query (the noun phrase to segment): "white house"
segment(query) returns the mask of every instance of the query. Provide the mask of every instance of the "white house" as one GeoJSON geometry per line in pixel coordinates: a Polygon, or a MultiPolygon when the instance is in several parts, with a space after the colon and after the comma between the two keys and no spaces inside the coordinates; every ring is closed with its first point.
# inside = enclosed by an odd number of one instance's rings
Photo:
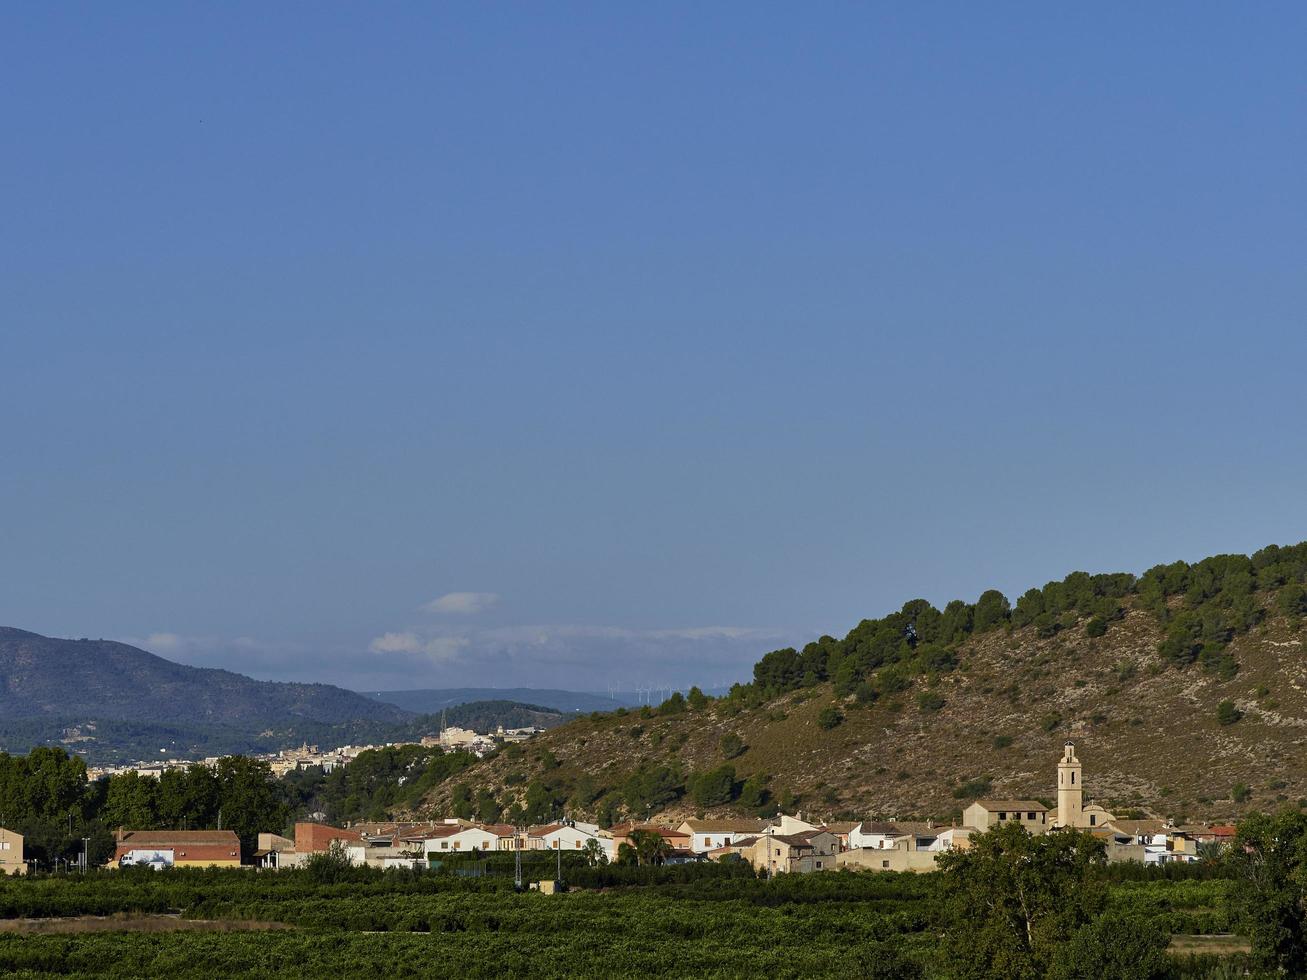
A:
{"type": "Polygon", "coordinates": [[[579,826],[569,823],[533,827],[528,830],[527,848],[534,850],[540,849],[578,851],[584,848],[589,840],[599,840],[597,833],[591,833],[579,826]]]}
{"type": "Polygon", "coordinates": [[[864,821],[853,828],[849,834],[849,849],[888,849],[895,847],[895,842],[908,834],[894,822],[874,821],[864,821]]]}
{"type": "Polygon", "coordinates": [[[477,825],[467,826],[451,825],[446,827],[438,827],[424,835],[421,844],[423,852],[427,857],[443,854],[478,852],[489,852],[514,849],[516,845],[516,830],[509,825],[477,825]]]}
{"type": "Polygon", "coordinates": [[[779,814],[776,820],[762,831],[764,835],[792,835],[820,829],[817,825],[805,821],[801,818],[801,814],[794,816],[779,814]]]}
{"type": "Polygon", "coordinates": [[[727,846],[746,837],[755,836],[763,832],[765,825],[762,820],[733,819],[709,820],[705,819],[688,819],[679,826],[679,831],[690,836],[690,850],[695,853],[703,853],[727,846]]]}

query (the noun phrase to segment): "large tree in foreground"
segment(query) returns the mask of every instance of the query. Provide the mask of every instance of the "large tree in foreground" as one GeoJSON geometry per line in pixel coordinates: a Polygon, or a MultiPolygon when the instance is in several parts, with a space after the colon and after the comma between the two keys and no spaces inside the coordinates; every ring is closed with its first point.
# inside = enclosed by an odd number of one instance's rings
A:
{"type": "Polygon", "coordinates": [[[1281,970],[1289,976],[1307,976],[1307,923],[1303,920],[1307,909],[1307,816],[1296,810],[1286,809],[1275,815],[1255,813],[1240,822],[1229,860],[1237,875],[1233,897],[1252,945],[1252,955],[1260,968],[1281,970]]]}
{"type": "Polygon", "coordinates": [[[1066,830],[1033,836],[1017,824],[1009,824],[971,838],[969,848],[942,854],[937,865],[948,881],[950,926],[944,949],[951,977],[976,978],[1002,977],[1011,980],[1040,980],[1051,975],[1055,951],[1100,914],[1105,904],[1105,889],[1095,871],[1104,861],[1104,846],[1089,835],[1066,830]]]}

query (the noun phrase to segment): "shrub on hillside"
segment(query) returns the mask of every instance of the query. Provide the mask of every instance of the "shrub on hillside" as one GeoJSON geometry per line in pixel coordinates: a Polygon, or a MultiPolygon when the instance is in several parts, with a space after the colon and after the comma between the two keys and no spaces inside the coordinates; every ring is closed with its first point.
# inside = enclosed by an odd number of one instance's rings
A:
{"type": "Polygon", "coordinates": [[[833,707],[829,707],[822,710],[818,717],[817,722],[820,727],[825,730],[831,730],[839,726],[843,722],[844,717],[840,711],[833,707]]]}
{"type": "Polygon", "coordinates": [[[940,710],[946,703],[944,697],[936,691],[925,691],[918,694],[917,699],[918,707],[925,712],[932,712],[940,710]]]}
{"type": "Polygon", "coordinates": [[[740,755],[745,749],[745,744],[742,738],[737,734],[732,732],[728,732],[719,739],[719,747],[724,759],[731,759],[740,755]]]}
{"type": "Polygon", "coordinates": [[[1233,702],[1229,700],[1225,700],[1220,703],[1217,710],[1217,719],[1219,724],[1223,726],[1233,725],[1243,717],[1243,713],[1237,708],[1233,702]]]}

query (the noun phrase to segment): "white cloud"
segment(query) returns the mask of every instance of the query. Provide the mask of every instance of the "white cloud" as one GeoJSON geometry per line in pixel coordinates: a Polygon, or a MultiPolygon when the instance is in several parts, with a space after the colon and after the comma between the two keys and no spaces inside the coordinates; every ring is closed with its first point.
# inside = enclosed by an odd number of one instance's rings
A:
{"type": "Polygon", "coordinates": [[[447,592],[442,596],[435,598],[421,608],[428,613],[438,613],[442,615],[472,615],[476,613],[483,613],[499,602],[499,596],[492,592],[447,592]]]}
{"type": "Polygon", "coordinates": [[[427,612],[445,615],[468,615],[483,612],[495,606],[501,598],[498,594],[486,592],[452,592],[441,596],[423,605],[422,609],[427,612]]]}
{"type": "Polygon", "coordinates": [[[162,654],[167,653],[174,653],[190,645],[188,641],[178,634],[169,632],[157,632],[149,635],[140,641],[143,646],[153,652],[162,654]]]}
{"type": "Polygon", "coordinates": [[[372,640],[369,645],[369,650],[374,653],[418,653],[422,651],[423,645],[421,639],[413,632],[388,632],[372,640]]]}
{"type": "Polygon", "coordinates": [[[395,653],[422,656],[436,662],[447,662],[456,658],[459,652],[468,645],[468,638],[461,636],[438,636],[423,638],[412,632],[388,632],[370,641],[369,650],[375,654],[388,654],[395,653]]]}
{"type": "Polygon", "coordinates": [[[646,629],[594,624],[523,624],[483,628],[467,625],[399,630],[378,636],[368,647],[374,654],[386,654],[399,663],[407,663],[413,677],[430,677],[429,686],[442,686],[457,681],[501,685],[548,686],[594,690],[609,682],[625,689],[667,682],[670,686],[713,685],[746,678],[754,662],[768,650],[796,642],[792,631],[732,626],[716,626],[646,629]]]}

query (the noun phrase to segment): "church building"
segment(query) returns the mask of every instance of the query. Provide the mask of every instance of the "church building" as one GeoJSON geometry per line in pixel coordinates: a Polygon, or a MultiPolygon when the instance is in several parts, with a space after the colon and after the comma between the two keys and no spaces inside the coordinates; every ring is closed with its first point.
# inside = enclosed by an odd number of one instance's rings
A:
{"type": "Polygon", "coordinates": [[[1092,803],[1087,805],[1083,804],[1083,776],[1081,764],[1075,754],[1075,746],[1071,740],[1064,743],[1064,754],[1058,765],[1058,798],[1057,813],[1053,823],[1054,828],[1068,828],[1090,829],[1095,828],[1115,819],[1114,815],[1099,805],[1092,803]]]}

